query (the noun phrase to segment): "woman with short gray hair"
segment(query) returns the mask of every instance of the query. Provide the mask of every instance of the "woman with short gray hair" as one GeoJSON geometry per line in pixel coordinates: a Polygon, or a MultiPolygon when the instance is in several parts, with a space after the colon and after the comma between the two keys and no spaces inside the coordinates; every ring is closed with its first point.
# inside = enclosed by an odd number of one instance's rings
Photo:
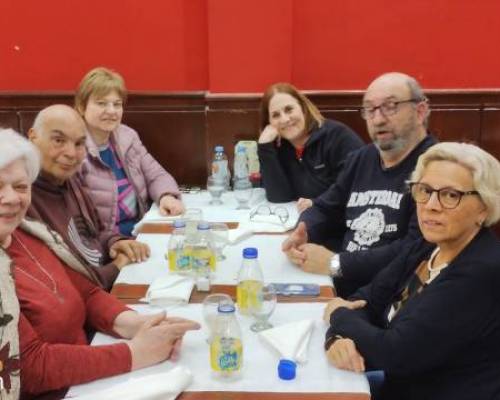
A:
{"type": "Polygon", "coordinates": [[[367,286],[358,291],[348,300],[337,298],[330,302],[325,310],[325,320],[330,323],[325,347],[329,361],[337,367],[358,372],[367,369],[384,370],[386,376],[381,399],[494,399],[500,392],[498,373],[500,369],[500,290],[500,242],[489,227],[500,219],[500,162],[476,145],[458,143],[439,143],[428,149],[419,159],[410,184],[412,196],[416,203],[419,226],[424,237],[405,250],[367,286]]]}
{"type": "Polygon", "coordinates": [[[67,387],[153,365],[176,355],[185,331],[199,328],[198,323],[178,318],[169,318],[163,313],[143,317],[91,282],[88,270],[71,252],[60,236],[42,223],[24,218],[31,201],[31,186],[39,170],[39,155],[31,143],[11,130],[0,130],[0,375],[4,390],[0,394],[1,399],[31,398],[45,393],[52,398],[62,398],[67,387]],[[129,340],[118,344],[89,347],[84,326],[129,340]]]}

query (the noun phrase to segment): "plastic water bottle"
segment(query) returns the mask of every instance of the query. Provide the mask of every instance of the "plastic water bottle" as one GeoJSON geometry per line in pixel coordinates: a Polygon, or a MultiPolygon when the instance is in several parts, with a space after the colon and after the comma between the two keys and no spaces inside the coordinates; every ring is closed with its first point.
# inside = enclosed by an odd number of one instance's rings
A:
{"type": "Polygon", "coordinates": [[[218,312],[215,323],[215,327],[213,337],[210,346],[210,363],[213,374],[217,378],[227,380],[233,380],[240,377],[243,363],[243,346],[240,327],[235,315],[235,308],[233,304],[221,303],[218,307],[218,312]]]}
{"type": "Polygon", "coordinates": [[[243,251],[243,260],[238,275],[237,298],[237,302],[240,314],[249,315],[252,308],[258,308],[260,305],[259,292],[261,291],[263,284],[263,274],[258,261],[258,250],[255,248],[245,248],[243,251]]]}
{"type": "Polygon", "coordinates": [[[214,154],[211,167],[212,171],[212,176],[218,180],[225,182],[226,188],[227,189],[229,188],[230,180],[230,174],[227,155],[225,154],[223,146],[217,145],[214,149],[214,154]]]}
{"type": "Polygon", "coordinates": [[[186,245],[186,236],[185,229],[186,225],[183,220],[176,220],[174,223],[174,229],[168,243],[168,256],[169,270],[172,272],[183,273],[187,273],[191,271],[191,266],[190,247],[186,245]]]}
{"type": "Polygon", "coordinates": [[[212,248],[209,235],[210,235],[210,226],[208,222],[199,222],[197,229],[197,239],[192,248],[191,263],[192,261],[192,269],[198,290],[207,291],[210,289],[210,272],[215,271],[216,265],[216,256],[214,251],[212,248]]]}
{"type": "Polygon", "coordinates": [[[248,180],[249,178],[248,161],[245,147],[239,145],[236,152],[234,162],[234,180],[248,180]]]}

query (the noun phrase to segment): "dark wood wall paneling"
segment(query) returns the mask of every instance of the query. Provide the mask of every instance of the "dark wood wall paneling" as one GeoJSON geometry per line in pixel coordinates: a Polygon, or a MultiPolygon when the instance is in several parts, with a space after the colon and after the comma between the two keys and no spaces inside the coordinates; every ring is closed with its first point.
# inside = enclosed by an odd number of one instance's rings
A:
{"type": "MultiPolygon", "coordinates": [[[[224,145],[229,156],[232,160],[234,144],[239,140],[257,139],[259,129],[258,107],[261,96],[254,94],[213,95],[202,92],[176,93],[130,93],[123,121],[138,131],[144,144],[156,159],[171,172],[180,183],[204,185],[214,145],[224,145]]],[[[454,140],[472,142],[478,144],[500,159],[500,91],[454,90],[433,90],[427,92],[431,105],[430,130],[441,140],[454,140]]],[[[37,112],[47,105],[58,103],[72,104],[72,93],[0,93],[0,125],[12,127],[24,133],[29,129],[37,112]]],[[[312,101],[317,104],[325,117],[339,120],[350,126],[362,136],[365,141],[369,141],[365,125],[359,114],[363,91],[340,92],[306,92],[312,101]]]]}
{"type": "MultiPolygon", "coordinates": [[[[232,162],[234,144],[239,140],[254,140],[258,137],[259,127],[258,109],[260,96],[255,94],[214,95],[203,92],[175,93],[130,93],[123,121],[138,131],[145,146],[150,152],[180,183],[204,185],[214,145],[222,144],[232,162]]],[[[429,129],[441,140],[465,141],[480,145],[500,160],[500,90],[432,90],[427,92],[431,106],[429,129]]],[[[72,105],[73,93],[0,93],[0,126],[11,127],[23,133],[27,132],[39,110],[51,104],[62,103],[72,105]]],[[[363,91],[305,92],[319,108],[325,117],[339,120],[350,126],[369,142],[365,124],[359,112],[363,91]]],[[[495,228],[500,235],[500,223],[495,228]]]]}

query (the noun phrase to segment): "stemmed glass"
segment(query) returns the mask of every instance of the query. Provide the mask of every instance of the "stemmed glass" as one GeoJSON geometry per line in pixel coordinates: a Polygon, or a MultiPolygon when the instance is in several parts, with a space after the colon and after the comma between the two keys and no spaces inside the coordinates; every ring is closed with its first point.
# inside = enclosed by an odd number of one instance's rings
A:
{"type": "Polygon", "coordinates": [[[209,176],[207,180],[207,189],[210,194],[212,198],[209,204],[214,205],[219,205],[223,204],[221,198],[222,194],[225,190],[225,181],[213,176],[209,176]]]}
{"type": "Polygon", "coordinates": [[[257,293],[258,300],[254,306],[250,308],[250,312],[256,321],[249,328],[254,332],[259,332],[263,330],[273,327],[273,325],[267,321],[275,309],[277,299],[276,290],[272,284],[262,287],[257,293]]]}
{"type": "Polygon", "coordinates": [[[252,194],[253,189],[252,184],[248,179],[235,179],[233,183],[233,188],[235,199],[237,200],[238,204],[237,210],[250,209],[249,204],[252,194]]]}
{"type": "Polygon", "coordinates": [[[210,241],[212,246],[215,251],[216,259],[218,261],[226,260],[226,256],[224,256],[223,251],[229,240],[229,230],[227,225],[223,223],[211,223],[210,228],[210,241]]]}
{"type": "Polygon", "coordinates": [[[207,342],[210,343],[211,342],[213,333],[214,333],[216,320],[218,313],[218,306],[221,304],[233,304],[233,301],[229,295],[221,293],[214,293],[206,296],[203,302],[203,316],[208,328],[208,333],[207,342]]]}

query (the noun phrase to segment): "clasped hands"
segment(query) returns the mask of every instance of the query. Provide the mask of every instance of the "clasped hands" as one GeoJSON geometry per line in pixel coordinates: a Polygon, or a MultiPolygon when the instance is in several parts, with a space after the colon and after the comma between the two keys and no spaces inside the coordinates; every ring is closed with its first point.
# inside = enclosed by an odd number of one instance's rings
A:
{"type": "Polygon", "coordinates": [[[129,239],[122,239],[124,240],[119,240],[112,244],[109,249],[109,256],[113,259],[113,263],[120,269],[129,264],[135,262],[142,262],[148,259],[150,255],[150,249],[148,245],[144,243],[135,240],[129,239]]]}
{"type": "MultiPolygon", "coordinates": [[[[338,337],[326,351],[326,355],[329,362],[337,368],[357,372],[365,372],[365,364],[364,359],[358,351],[354,342],[352,339],[338,337]]],[[[344,307],[352,310],[362,308],[366,305],[366,300],[359,300],[349,301],[339,297],[333,299],[326,305],[323,317],[324,321],[330,324],[331,322],[331,314],[340,307],[344,307]]]]}
{"type": "Polygon", "coordinates": [[[308,238],[306,226],[304,222],[300,222],[297,227],[283,243],[282,246],[282,251],[286,254],[290,261],[298,266],[306,272],[326,275],[330,275],[330,261],[334,253],[322,246],[308,242],[308,238]]]}
{"type": "Polygon", "coordinates": [[[183,336],[187,331],[200,329],[200,324],[194,321],[178,317],[167,317],[165,312],[152,315],[141,315],[133,311],[126,311],[119,314],[115,320],[113,330],[122,337],[131,340],[127,343],[131,351],[132,365],[133,370],[153,365],[168,359],[174,361],[178,359],[183,336]]]}

